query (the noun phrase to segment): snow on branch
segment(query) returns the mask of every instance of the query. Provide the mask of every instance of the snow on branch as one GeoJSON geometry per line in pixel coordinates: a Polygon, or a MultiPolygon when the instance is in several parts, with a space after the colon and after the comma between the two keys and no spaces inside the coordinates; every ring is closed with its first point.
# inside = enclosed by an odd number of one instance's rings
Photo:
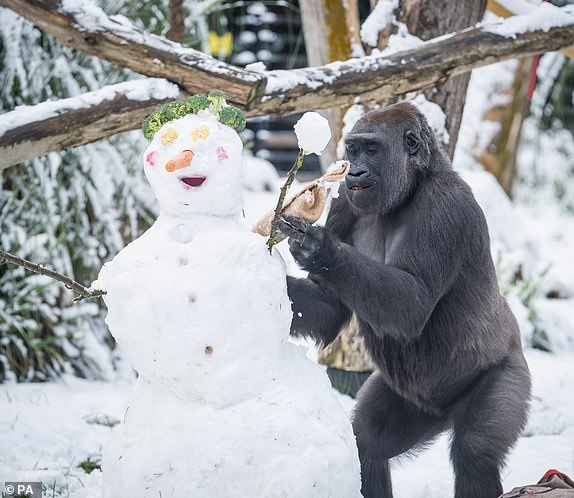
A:
{"type": "MultiPolygon", "coordinates": [[[[561,49],[572,44],[574,39],[574,16],[566,9],[550,6],[535,10],[526,15],[491,24],[484,24],[426,42],[411,50],[397,52],[387,56],[373,55],[312,68],[265,72],[251,82],[254,97],[249,103],[248,116],[298,113],[314,109],[336,107],[370,100],[383,104],[390,99],[432,86],[449,78],[498,61],[561,49]],[[259,89],[266,80],[267,84],[263,95],[259,89]]],[[[35,119],[27,124],[18,118],[19,109],[0,118],[0,169],[41,154],[90,142],[130,129],[138,128],[143,118],[158,105],[158,99],[133,100],[119,93],[112,101],[106,100],[85,109],[59,109],[53,117],[35,119]],[[11,120],[17,122],[18,126],[10,125],[11,120]]],[[[204,66],[202,72],[210,75],[195,83],[195,89],[204,93],[218,87],[229,93],[229,81],[216,67],[204,66]]],[[[177,83],[193,80],[198,74],[197,68],[181,69],[169,77],[177,83]]],[[[0,0],[0,5],[17,4],[21,11],[26,5],[53,4],[45,0],[0,0]]],[[[132,44],[129,60],[150,57],[140,42],[141,55],[132,44]]],[[[98,32],[101,38],[117,36],[105,35],[106,25],[91,28],[92,32],[98,32]]],[[[62,40],[74,46],[76,30],[62,40]]],[[[156,75],[146,66],[140,71],[151,76],[156,75]]],[[[65,5],[76,4],[82,0],[64,0],[65,5]]],[[[40,28],[46,23],[31,18],[40,28]]],[[[140,32],[139,36],[147,40],[151,37],[140,32]]],[[[68,33],[69,27],[59,30],[68,33]]]]}
{"type": "Polygon", "coordinates": [[[124,16],[109,16],[91,0],[0,0],[0,5],[9,8],[27,19],[38,27],[71,47],[101,58],[145,75],[169,79],[191,94],[205,92],[206,88],[220,88],[225,90],[228,101],[246,108],[262,93],[265,86],[265,78],[262,74],[225,63],[196,50],[185,47],[164,37],[149,34],[135,26],[124,16]]]}
{"type": "Polygon", "coordinates": [[[31,106],[21,106],[14,110],[0,115],[0,171],[7,167],[49,152],[56,151],[89,143],[104,137],[139,127],[144,118],[164,102],[178,97],[180,93],[178,86],[164,79],[146,78],[108,86],[96,91],[87,93],[77,97],[45,102],[31,106]]]}

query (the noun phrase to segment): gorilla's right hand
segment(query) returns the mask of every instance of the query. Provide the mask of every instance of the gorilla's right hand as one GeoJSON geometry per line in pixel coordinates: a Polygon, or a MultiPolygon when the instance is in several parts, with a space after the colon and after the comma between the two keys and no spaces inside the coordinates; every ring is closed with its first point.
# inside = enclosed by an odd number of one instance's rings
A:
{"type": "Polygon", "coordinates": [[[302,268],[310,272],[315,271],[328,270],[329,264],[335,252],[336,242],[333,238],[324,228],[311,225],[308,222],[297,217],[287,215],[280,218],[278,226],[279,230],[285,235],[289,237],[289,241],[290,250],[294,258],[302,268]]]}

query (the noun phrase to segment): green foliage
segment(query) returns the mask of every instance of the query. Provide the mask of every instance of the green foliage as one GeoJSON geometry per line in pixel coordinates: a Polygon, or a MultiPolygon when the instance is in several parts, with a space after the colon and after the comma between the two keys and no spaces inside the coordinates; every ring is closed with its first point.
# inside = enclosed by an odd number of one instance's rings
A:
{"type": "Polygon", "coordinates": [[[185,102],[173,101],[174,102],[169,102],[163,105],[160,112],[161,119],[164,123],[176,119],[180,118],[184,116],[188,113],[188,109],[185,102]]]}
{"type": "Polygon", "coordinates": [[[162,124],[161,114],[160,111],[155,111],[147,118],[143,121],[142,125],[142,129],[145,139],[151,139],[156,132],[161,128],[162,124]]]}
{"type": "Polygon", "coordinates": [[[234,106],[229,106],[223,108],[220,113],[220,122],[232,128],[238,132],[238,133],[244,130],[246,125],[246,119],[244,114],[241,110],[234,106]]]}
{"type": "Polygon", "coordinates": [[[204,95],[200,94],[196,94],[189,97],[186,102],[188,109],[189,113],[197,113],[202,110],[206,109],[210,106],[210,102],[208,98],[204,95]]]}
{"type": "Polygon", "coordinates": [[[509,299],[513,297],[521,303],[525,310],[525,316],[531,325],[531,330],[527,337],[523,335],[523,345],[550,352],[549,343],[546,332],[540,327],[534,303],[534,300],[542,296],[542,290],[544,281],[550,269],[550,265],[540,271],[527,275],[523,273],[522,265],[516,266],[510,262],[504,260],[502,251],[496,251],[495,265],[501,293],[505,298],[509,299]]]}
{"type": "Polygon", "coordinates": [[[95,470],[100,470],[101,472],[101,464],[99,460],[100,459],[94,460],[93,460],[89,457],[84,460],[78,465],[78,468],[80,468],[87,474],[89,474],[95,470]]]}
{"type": "Polygon", "coordinates": [[[563,57],[558,61],[560,66],[553,84],[547,94],[542,106],[542,110],[539,125],[542,130],[546,131],[558,126],[568,130],[574,130],[574,60],[567,57],[563,57]]]}
{"type": "Polygon", "coordinates": [[[221,111],[225,103],[225,97],[223,93],[219,91],[211,91],[207,97],[211,104],[211,107],[214,113],[214,114],[218,115],[221,111]]]}

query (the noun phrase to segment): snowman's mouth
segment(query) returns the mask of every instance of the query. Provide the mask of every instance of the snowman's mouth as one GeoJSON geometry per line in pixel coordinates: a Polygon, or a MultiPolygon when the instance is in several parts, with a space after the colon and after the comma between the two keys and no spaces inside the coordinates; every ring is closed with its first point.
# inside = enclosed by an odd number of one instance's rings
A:
{"type": "Polygon", "coordinates": [[[188,177],[179,177],[180,181],[187,185],[191,187],[198,187],[202,185],[206,179],[206,177],[204,176],[192,176],[188,177]]]}

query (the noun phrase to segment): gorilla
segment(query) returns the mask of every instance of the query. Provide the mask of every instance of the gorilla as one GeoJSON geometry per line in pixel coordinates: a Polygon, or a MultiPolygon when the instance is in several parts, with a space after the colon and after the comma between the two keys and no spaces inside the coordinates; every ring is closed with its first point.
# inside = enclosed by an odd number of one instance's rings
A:
{"type": "Polygon", "coordinates": [[[321,345],[329,344],[354,313],[358,319],[359,333],[377,368],[359,391],[353,421],[362,471],[362,492],[365,498],[392,498],[389,459],[423,447],[444,430],[452,430],[450,455],[455,475],[455,498],[497,498],[502,492],[499,470],[525,424],[530,394],[530,376],[522,351],[517,322],[497,285],[485,218],[468,185],[454,172],[426,120],[413,104],[402,102],[364,115],[345,138],[346,156],[352,165],[338,198],[334,199],[324,228],[310,225],[294,216],[281,219],[280,230],[289,237],[289,248],[298,264],[309,273],[306,279],[288,277],[288,290],[294,314],[291,334],[313,338],[321,345]]]}

